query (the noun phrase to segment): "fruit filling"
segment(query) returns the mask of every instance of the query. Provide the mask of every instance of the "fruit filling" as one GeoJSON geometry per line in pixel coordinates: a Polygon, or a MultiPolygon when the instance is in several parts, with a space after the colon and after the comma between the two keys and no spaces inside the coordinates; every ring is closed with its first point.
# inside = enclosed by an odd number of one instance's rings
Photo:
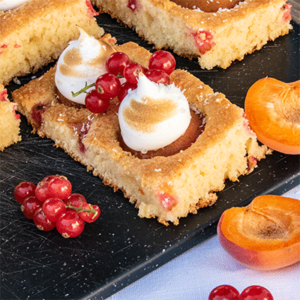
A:
{"type": "Polygon", "coordinates": [[[7,49],[8,45],[4,44],[1,46],[0,47],[0,55],[2,55],[6,49],[7,49]]]}
{"type": "Polygon", "coordinates": [[[152,158],[158,156],[165,156],[165,157],[173,155],[182,151],[186,149],[192,145],[204,131],[206,122],[204,117],[202,113],[197,113],[191,110],[191,121],[185,133],[173,142],[165,147],[160,148],[156,150],[148,151],[146,153],[139,151],[134,150],[128,147],[123,140],[121,134],[119,137],[119,141],[121,146],[124,150],[129,152],[133,155],[141,159],[147,159],[152,158]]]}
{"type": "Polygon", "coordinates": [[[88,121],[84,122],[75,124],[71,124],[72,127],[75,132],[75,133],[78,137],[79,149],[82,153],[85,153],[86,149],[86,148],[82,141],[86,136],[88,133],[91,126],[91,121],[88,121]]]}
{"type": "Polygon", "coordinates": [[[199,9],[203,12],[211,12],[209,13],[217,12],[221,9],[230,9],[234,7],[240,3],[241,2],[243,2],[243,0],[211,0],[207,1],[199,0],[170,0],[173,2],[182,7],[195,10],[199,9]]]}
{"type": "Polygon", "coordinates": [[[212,33],[206,30],[199,30],[196,32],[192,32],[192,34],[195,40],[196,45],[200,54],[203,55],[212,49],[212,48],[215,44],[213,41],[213,37],[212,33]]]}
{"type": "Polygon", "coordinates": [[[137,0],[128,0],[127,8],[128,7],[132,12],[136,12],[135,11],[137,8],[137,0]]]}
{"type": "Polygon", "coordinates": [[[88,0],[86,0],[86,4],[88,8],[88,13],[90,18],[94,18],[92,17],[99,15],[99,13],[95,11],[90,1],[88,0]]]}
{"type": "Polygon", "coordinates": [[[163,208],[167,211],[171,211],[172,209],[178,202],[175,198],[167,194],[162,192],[163,193],[158,193],[156,196],[160,201],[163,208]]]}
{"type": "Polygon", "coordinates": [[[33,120],[40,125],[42,120],[42,115],[45,111],[47,106],[44,104],[41,103],[37,104],[33,107],[31,111],[31,115],[33,120]]]}
{"type": "Polygon", "coordinates": [[[284,3],[283,10],[284,8],[283,19],[284,22],[288,22],[292,19],[291,15],[291,11],[292,5],[288,3],[286,3],[285,5],[284,3]]]}
{"type": "Polygon", "coordinates": [[[7,90],[6,89],[2,89],[2,91],[0,86],[0,101],[6,101],[4,102],[8,101],[7,96],[7,90]]]}

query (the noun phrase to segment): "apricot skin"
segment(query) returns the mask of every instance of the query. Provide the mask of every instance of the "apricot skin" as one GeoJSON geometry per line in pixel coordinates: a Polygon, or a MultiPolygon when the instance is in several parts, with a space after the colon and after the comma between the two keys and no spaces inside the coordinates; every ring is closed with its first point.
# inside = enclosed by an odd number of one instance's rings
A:
{"type": "MultiPolygon", "coordinates": [[[[248,207],[236,207],[226,210],[222,215],[218,224],[217,231],[220,243],[224,250],[240,263],[249,268],[260,270],[273,270],[285,267],[291,265],[300,261],[300,201],[295,199],[285,197],[269,195],[256,197],[248,207]],[[275,233],[274,236],[266,234],[264,238],[256,233],[268,228],[259,227],[257,231],[251,229],[250,231],[246,228],[243,229],[243,220],[247,213],[258,215],[264,221],[274,223],[274,227],[282,227],[282,233],[275,233]],[[268,213],[275,212],[273,216],[268,213]],[[284,219],[286,220],[281,220],[281,214],[284,219]]],[[[257,226],[263,226],[261,222],[257,226]]],[[[255,224],[255,217],[253,219],[255,224]]]]}
{"type": "Polygon", "coordinates": [[[247,119],[252,130],[256,133],[258,140],[270,148],[277,151],[288,154],[300,154],[300,80],[291,83],[287,83],[271,78],[263,78],[253,84],[248,91],[245,101],[245,110],[247,119]]]}

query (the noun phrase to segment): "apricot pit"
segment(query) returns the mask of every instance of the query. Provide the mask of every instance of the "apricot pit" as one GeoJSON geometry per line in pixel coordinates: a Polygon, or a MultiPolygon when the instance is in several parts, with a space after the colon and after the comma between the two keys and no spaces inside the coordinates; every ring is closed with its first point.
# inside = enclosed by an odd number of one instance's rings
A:
{"type": "Polygon", "coordinates": [[[225,211],[222,215],[219,221],[217,230],[219,239],[222,246],[230,255],[242,264],[252,269],[265,270],[271,270],[285,267],[300,261],[300,201],[298,200],[281,196],[269,195],[256,197],[247,207],[234,207],[225,211]]]}

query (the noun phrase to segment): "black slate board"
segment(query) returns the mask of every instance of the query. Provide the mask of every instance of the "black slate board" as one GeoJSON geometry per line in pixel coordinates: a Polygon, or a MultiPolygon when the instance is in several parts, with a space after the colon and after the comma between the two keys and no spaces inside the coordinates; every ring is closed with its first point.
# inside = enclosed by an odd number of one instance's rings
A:
{"type": "MultiPolygon", "coordinates": [[[[48,139],[42,139],[31,133],[32,129],[22,116],[21,132],[23,140],[0,153],[1,257],[1,299],[104,299],[215,234],[218,220],[222,212],[229,207],[246,205],[256,196],[262,194],[281,194],[299,184],[299,156],[284,155],[276,152],[259,163],[253,173],[241,178],[237,183],[227,182],[224,190],[218,194],[219,198],[214,206],[200,210],[197,215],[192,215],[180,220],[180,225],[165,227],[154,220],[140,219],[137,215],[137,211],[120,192],[114,193],[112,189],[102,184],[101,180],[95,177],[83,166],[72,159],[60,149],[53,147],[53,142],[48,139]],[[36,183],[49,174],[62,174],[68,177],[73,185],[73,191],[84,194],[88,201],[100,206],[102,213],[96,223],[88,224],[80,237],[73,239],[63,239],[56,231],[48,232],[40,232],[31,221],[25,218],[20,210],[20,205],[13,198],[14,187],[21,181],[29,180],[36,183]]],[[[299,79],[299,25],[293,23],[294,29],[289,35],[279,38],[274,42],[270,42],[259,51],[245,57],[243,61],[234,63],[226,70],[216,68],[212,70],[201,70],[196,60],[190,61],[175,55],[178,67],[189,71],[215,90],[223,93],[234,103],[242,107],[247,90],[258,79],[268,76],[287,82],[291,82],[299,79]]],[[[153,47],[141,39],[131,30],[113,20],[107,15],[100,15],[98,19],[100,26],[117,38],[120,44],[129,41],[134,41],[153,52],[153,47]]],[[[22,84],[27,83],[32,77],[20,78],[22,84]]],[[[8,87],[10,92],[19,86],[12,84],[8,87]]],[[[40,76],[47,68],[35,75],[40,76]]]]}

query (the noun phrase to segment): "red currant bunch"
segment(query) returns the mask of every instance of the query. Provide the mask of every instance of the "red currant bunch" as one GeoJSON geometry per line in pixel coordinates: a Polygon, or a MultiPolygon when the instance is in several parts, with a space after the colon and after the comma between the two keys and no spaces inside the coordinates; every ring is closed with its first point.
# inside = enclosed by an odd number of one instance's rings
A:
{"type": "Polygon", "coordinates": [[[48,231],[56,228],[61,235],[66,238],[71,237],[75,237],[81,234],[84,229],[85,222],[91,223],[95,221],[99,218],[101,212],[98,206],[87,203],[87,202],[84,196],[78,193],[72,193],[72,186],[70,182],[66,177],[58,175],[50,175],[41,180],[36,186],[34,183],[27,181],[19,183],[14,190],[14,197],[21,205],[21,209],[27,219],[33,219],[33,220],[39,230],[48,231]]]}
{"type": "Polygon", "coordinates": [[[250,286],[243,290],[241,294],[232,286],[230,285],[220,285],[213,289],[210,294],[208,300],[273,300],[273,297],[271,293],[265,288],[261,286],[256,285],[250,286]]]}
{"type": "Polygon", "coordinates": [[[120,52],[115,52],[106,60],[106,67],[107,73],[99,76],[94,84],[88,85],[76,93],[73,93],[74,96],[79,94],[94,86],[95,88],[88,92],[85,98],[85,104],[87,109],[94,113],[103,113],[107,111],[110,105],[111,100],[116,97],[121,102],[130,90],[136,89],[139,75],[141,72],[151,81],[167,85],[170,84],[170,80],[169,75],[174,71],[176,64],[175,59],[171,53],[160,49],[152,54],[149,61],[148,69],[136,62],[131,62],[127,54],[120,52]],[[123,78],[123,82],[122,85],[119,78],[123,78]]]}

